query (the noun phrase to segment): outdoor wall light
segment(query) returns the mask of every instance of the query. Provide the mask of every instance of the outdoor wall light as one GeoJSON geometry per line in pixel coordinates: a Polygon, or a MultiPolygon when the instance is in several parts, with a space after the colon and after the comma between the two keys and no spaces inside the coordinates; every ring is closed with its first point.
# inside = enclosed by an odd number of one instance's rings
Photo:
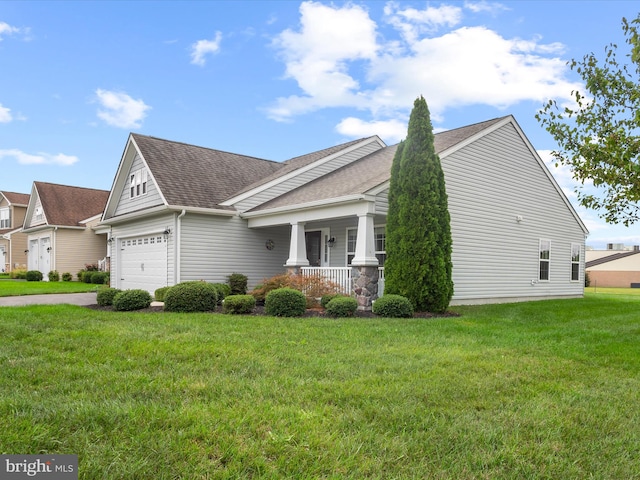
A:
{"type": "Polygon", "coordinates": [[[331,248],[335,245],[336,239],[335,237],[331,237],[327,242],[329,247],[331,248]]]}
{"type": "Polygon", "coordinates": [[[164,235],[167,235],[171,233],[171,230],[168,228],[166,228],[163,232],[164,235]]]}
{"type": "Polygon", "coordinates": [[[111,236],[107,241],[108,244],[112,244],[114,240],[113,236],[112,238],[111,236]]]}
{"type": "Polygon", "coordinates": [[[26,254],[30,251],[28,249],[23,252],[26,254]]]}
{"type": "Polygon", "coordinates": [[[52,248],[50,247],[49,246],[46,250],[47,252],[51,252],[52,248]]]}

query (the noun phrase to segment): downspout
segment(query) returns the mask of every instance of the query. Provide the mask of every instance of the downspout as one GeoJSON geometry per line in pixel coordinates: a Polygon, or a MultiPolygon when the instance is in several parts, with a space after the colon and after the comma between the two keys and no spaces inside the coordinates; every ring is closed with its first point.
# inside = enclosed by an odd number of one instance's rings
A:
{"type": "Polygon", "coordinates": [[[181,257],[181,219],[186,215],[186,209],[183,209],[180,214],[176,217],[175,224],[174,246],[174,250],[175,254],[174,271],[175,284],[180,283],[181,279],[180,273],[181,257]]]}

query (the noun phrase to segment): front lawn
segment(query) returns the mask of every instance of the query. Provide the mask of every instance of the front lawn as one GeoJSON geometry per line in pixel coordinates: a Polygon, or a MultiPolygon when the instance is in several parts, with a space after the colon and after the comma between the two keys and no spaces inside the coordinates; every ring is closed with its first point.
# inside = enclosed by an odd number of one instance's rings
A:
{"type": "Polygon", "coordinates": [[[74,281],[70,282],[50,282],[46,281],[30,282],[23,280],[2,280],[0,283],[0,297],[7,296],[33,295],[40,294],[75,293],[90,292],[95,291],[101,286],[97,285],[74,281]]]}
{"type": "Polygon", "coordinates": [[[540,479],[639,478],[640,438],[640,327],[637,314],[640,298],[592,295],[584,299],[456,308],[463,316],[434,319],[289,319],[253,316],[242,317],[210,314],[126,313],[98,311],[71,306],[0,307],[0,453],[78,453],[81,479],[328,478],[540,479]]]}

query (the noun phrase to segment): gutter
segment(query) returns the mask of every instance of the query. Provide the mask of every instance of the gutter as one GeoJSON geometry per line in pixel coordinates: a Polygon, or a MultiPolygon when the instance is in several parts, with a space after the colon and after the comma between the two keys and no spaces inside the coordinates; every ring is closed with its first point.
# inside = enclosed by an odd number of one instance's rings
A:
{"type": "Polygon", "coordinates": [[[175,258],[174,263],[174,284],[180,283],[181,248],[181,235],[182,219],[186,214],[186,209],[182,209],[181,213],[176,217],[175,222],[174,245],[175,258]]]}

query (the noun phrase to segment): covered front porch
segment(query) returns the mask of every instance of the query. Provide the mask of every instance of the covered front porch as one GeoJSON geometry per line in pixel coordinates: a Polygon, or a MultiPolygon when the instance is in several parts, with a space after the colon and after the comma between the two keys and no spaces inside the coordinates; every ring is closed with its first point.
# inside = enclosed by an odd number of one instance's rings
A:
{"type": "Polygon", "coordinates": [[[385,231],[386,216],[375,213],[375,201],[360,201],[346,202],[340,205],[322,206],[291,212],[260,212],[260,215],[245,214],[250,228],[268,227],[286,224],[290,225],[289,255],[284,265],[289,272],[310,276],[321,276],[339,285],[344,293],[356,297],[359,310],[371,310],[373,301],[382,294],[384,287],[385,231]]]}

